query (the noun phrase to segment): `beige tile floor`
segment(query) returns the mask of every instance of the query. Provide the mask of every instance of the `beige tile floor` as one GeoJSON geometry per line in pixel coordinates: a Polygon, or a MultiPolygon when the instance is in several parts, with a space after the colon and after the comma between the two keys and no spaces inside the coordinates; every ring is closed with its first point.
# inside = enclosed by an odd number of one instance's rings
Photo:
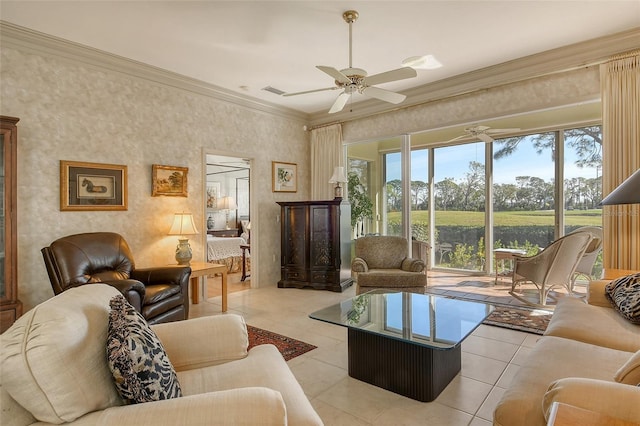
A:
{"type": "MultiPolygon", "coordinates": [[[[414,425],[418,424],[441,425],[491,425],[493,409],[524,358],[539,338],[537,335],[496,327],[481,325],[462,344],[462,370],[434,402],[426,403],[419,402],[348,377],[347,369],[347,348],[345,328],[313,320],[308,317],[309,313],[355,295],[353,286],[341,293],[308,289],[280,289],[274,286],[248,290],[236,280],[233,273],[230,277],[229,312],[242,315],[248,324],[298,339],[316,345],[316,349],[289,361],[289,365],[315,408],[326,425],[414,425]]],[[[470,277],[456,274],[429,271],[429,283],[431,290],[442,293],[462,295],[492,302],[518,304],[509,294],[510,284],[506,281],[494,286],[493,277],[470,277]]],[[[216,296],[191,307],[190,317],[221,314],[221,299],[216,296]]]]}

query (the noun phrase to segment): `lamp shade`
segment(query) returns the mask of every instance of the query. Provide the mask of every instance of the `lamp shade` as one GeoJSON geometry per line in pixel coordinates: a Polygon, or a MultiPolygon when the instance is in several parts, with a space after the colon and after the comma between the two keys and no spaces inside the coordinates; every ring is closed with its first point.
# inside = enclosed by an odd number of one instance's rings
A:
{"type": "Polygon", "coordinates": [[[601,205],[609,205],[632,204],[640,203],[640,169],[639,169],[624,181],[608,195],[602,200],[601,205]]]}
{"type": "Polygon", "coordinates": [[[218,201],[217,208],[220,210],[233,210],[238,208],[236,203],[233,197],[229,196],[227,196],[222,198],[218,201]]]}
{"type": "Polygon", "coordinates": [[[344,167],[335,167],[334,172],[329,181],[327,182],[332,183],[342,183],[347,182],[347,179],[344,172],[344,167]]]}
{"type": "Polygon", "coordinates": [[[171,235],[187,235],[198,234],[194,221],[192,213],[175,213],[174,220],[168,234],[171,235]]]}

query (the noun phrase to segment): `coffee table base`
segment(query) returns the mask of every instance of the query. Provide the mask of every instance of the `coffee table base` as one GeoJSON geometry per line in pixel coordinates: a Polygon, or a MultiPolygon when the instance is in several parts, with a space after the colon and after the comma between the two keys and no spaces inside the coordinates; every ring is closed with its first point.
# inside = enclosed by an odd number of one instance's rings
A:
{"type": "Polygon", "coordinates": [[[429,402],[434,400],[451,381],[461,369],[461,345],[448,349],[438,349],[421,346],[387,337],[349,328],[348,333],[348,368],[349,376],[390,391],[422,402],[429,402]]]}

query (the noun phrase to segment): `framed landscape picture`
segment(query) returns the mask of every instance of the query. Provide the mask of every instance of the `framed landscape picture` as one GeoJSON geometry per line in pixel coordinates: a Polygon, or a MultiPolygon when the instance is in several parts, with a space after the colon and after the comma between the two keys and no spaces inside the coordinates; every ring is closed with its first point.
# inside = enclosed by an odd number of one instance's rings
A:
{"type": "Polygon", "coordinates": [[[293,163],[278,162],[272,161],[272,192],[297,192],[297,164],[293,163]]]}
{"type": "Polygon", "coordinates": [[[152,167],[152,196],[177,196],[188,197],[187,187],[187,179],[188,167],[179,167],[153,164],[152,167]]]}
{"type": "Polygon", "coordinates": [[[60,211],[67,211],[127,210],[127,166],[121,165],[67,161],[61,160],[60,165],[60,211]]]}

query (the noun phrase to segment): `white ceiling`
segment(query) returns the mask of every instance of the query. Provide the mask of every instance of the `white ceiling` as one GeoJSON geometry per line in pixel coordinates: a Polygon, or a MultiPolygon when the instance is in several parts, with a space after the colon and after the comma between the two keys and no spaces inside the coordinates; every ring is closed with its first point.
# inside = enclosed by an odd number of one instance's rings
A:
{"type": "MultiPolygon", "coordinates": [[[[328,110],[340,91],[330,91],[292,97],[283,97],[261,90],[268,85],[289,93],[332,86],[333,80],[314,66],[325,65],[340,69],[348,67],[348,26],[341,17],[344,10],[355,9],[361,16],[353,25],[353,66],[365,69],[370,75],[400,67],[402,60],[410,56],[432,54],[444,65],[438,70],[418,70],[418,78],[380,85],[385,89],[403,91],[442,79],[563,46],[620,32],[640,26],[640,0],[506,1],[352,1],[348,2],[304,1],[93,1],[15,1],[1,0],[0,18],[4,21],[75,42],[191,77],[251,97],[306,113],[328,110]]],[[[364,99],[363,95],[354,95],[353,103],[364,99]]]]}

